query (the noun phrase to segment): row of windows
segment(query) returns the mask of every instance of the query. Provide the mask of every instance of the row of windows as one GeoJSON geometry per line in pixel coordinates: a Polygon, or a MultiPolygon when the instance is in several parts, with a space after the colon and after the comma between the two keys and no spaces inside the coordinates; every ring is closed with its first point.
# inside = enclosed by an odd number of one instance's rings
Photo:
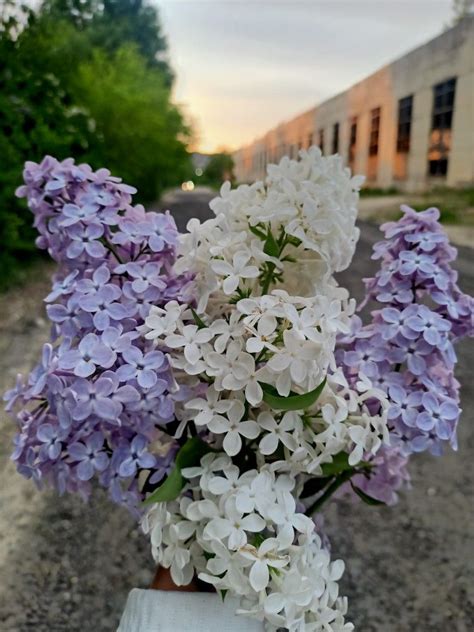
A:
{"type": "MultiPolygon", "coordinates": [[[[456,77],[433,86],[433,100],[430,143],[428,154],[428,173],[433,176],[446,175],[448,166],[449,143],[454,109],[456,82],[456,77]]],[[[396,153],[401,154],[408,154],[410,149],[414,99],[414,95],[409,95],[399,100],[398,105],[396,145],[396,153]]],[[[287,154],[292,158],[296,156],[298,150],[304,146],[304,142],[300,141],[295,145],[291,144],[287,145],[283,144],[271,151],[253,155],[253,166],[259,169],[263,169],[268,161],[277,160],[283,155],[287,154]]],[[[382,115],[381,108],[377,107],[371,110],[370,115],[369,139],[368,152],[370,158],[378,155],[382,115]]],[[[350,119],[349,128],[348,160],[349,165],[353,165],[355,159],[357,142],[357,116],[350,119]]],[[[332,125],[331,150],[332,154],[338,153],[340,144],[340,125],[338,121],[332,125]]],[[[323,154],[325,153],[325,129],[321,128],[317,135],[317,142],[323,154]]],[[[312,132],[308,133],[306,146],[310,147],[314,142],[314,136],[312,132]]]]}

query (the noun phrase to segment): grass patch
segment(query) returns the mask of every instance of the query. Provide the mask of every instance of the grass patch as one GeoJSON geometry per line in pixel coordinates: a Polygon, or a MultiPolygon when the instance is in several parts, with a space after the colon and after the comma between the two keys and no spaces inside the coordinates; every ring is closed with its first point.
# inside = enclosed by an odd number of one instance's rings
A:
{"type": "MultiPolygon", "coordinates": [[[[474,188],[458,189],[453,189],[445,187],[439,187],[427,192],[418,194],[400,193],[404,198],[404,203],[417,211],[421,211],[434,206],[440,210],[440,220],[442,224],[474,227],[474,188]]],[[[397,205],[389,205],[365,214],[361,213],[363,218],[375,221],[379,223],[386,221],[395,221],[401,217],[401,213],[397,205]]],[[[377,197],[372,192],[367,197],[377,197]]],[[[361,197],[364,198],[364,189],[361,193],[361,197]]]]}
{"type": "Polygon", "coordinates": [[[470,226],[474,226],[474,188],[458,189],[452,189],[444,187],[440,187],[425,193],[413,205],[414,209],[420,211],[432,206],[439,208],[441,213],[440,222],[447,224],[454,224],[470,226]]]}
{"type": "Polygon", "coordinates": [[[367,187],[360,190],[360,197],[372,197],[391,196],[400,194],[400,190],[393,186],[386,188],[378,188],[374,187],[374,188],[367,187]]]}

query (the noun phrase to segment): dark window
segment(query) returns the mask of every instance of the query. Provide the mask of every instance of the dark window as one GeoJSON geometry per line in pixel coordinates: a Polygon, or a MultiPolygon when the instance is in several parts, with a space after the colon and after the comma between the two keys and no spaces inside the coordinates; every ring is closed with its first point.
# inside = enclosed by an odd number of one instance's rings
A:
{"type": "Polygon", "coordinates": [[[433,105],[432,126],[432,130],[451,129],[452,125],[452,119],[454,107],[456,81],[456,77],[434,86],[433,91],[433,105]]]}
{"type": "Polygon", "coordinates": [[[324,153],[324,129],[320,129],[319,132],[319,146],[322,153],[323,155],[324,153]]]}
{"type": "Polygon", "coordinates": [[[381,108],[379,107],[371,110],[370,138],[369,136],[369,155],[374,156],[378,154],[379,144],[380,118],[381,112],[381,108]]]}
{"type": "Polygon", "coordinates": [[[448,161],[447,157],[441,159],[429,160],[429,176],[447,176],[448,161]]]}
{"type": "Polygon", "coordinates": [[[338,153],[339,149],[339,123],[335,123],[333,126],[332,148],[332,153],[334,154],[338,153]]]}
{"type": "Polygon", "coordinates": [[[357,117],[352,117],[350,125],[349,145],[348,152],[348,159],[349,163],[353,163],[355,157],[355,153],[357,138],[357,117]]]}
{"type": "Polygon", "coordinates": [[[312,132],[308,134],[308,138],[307,142],[308,144],[308,148],[312,146],[313,144],[313,134],[312,132]]]}
{"type": "Polygon", "coordinates": [[[433,101],[432,124],[428,154],[428,172],[430,176],[446,176],[448,171],[449,157],[451,142],[451,132],[455,98],[456,82],[456,78],[452,78],[444,82],[438,84],[433,87],[433,101]]]}
{"type": "Polygon", "coordinates": [[[402,153],[407,153],[410,149],[411,125],[412,118],[413,94],[399,100],[398,107],[398,117],[397,140],[397,152],[402,153]]]}

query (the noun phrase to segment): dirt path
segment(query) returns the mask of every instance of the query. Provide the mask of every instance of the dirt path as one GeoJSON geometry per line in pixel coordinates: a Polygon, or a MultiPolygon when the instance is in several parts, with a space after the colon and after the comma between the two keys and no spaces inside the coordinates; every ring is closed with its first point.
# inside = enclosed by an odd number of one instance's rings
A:
{"type": "MultiPolygon", "coordinates": [[[[473,426],[474,394],[470,370],[474,363],[473,346],[468,344],[459,349],[458,377],[464,385],[462,394],[464,413],[460,430],[460,450],[458,454],[449,453],[441,460],[426,456],[415,458],[412,465],[413,491],[404,495],[397,508],[373,508],[342,503],[332,507],[327,517],[334,553],[344,558],[347,566],[343,589],[350,599],[350,616],[360,632],[471,632],[474,619],[474,574],[472,548],[474,532],[473,489],[474,435],[473,426]]],[[[8,458],[13,429],[2,412],[0,427],[0,632],[114,632],[128,590],[134,586],[147,586],[153,570],[147,543],[125,511],[111,505],[98,489],[89,505],[72,496],[60,498],[51,492],[40,492],[16,473],[8,458]]],[[[37,358],[48,331],[41,301],[49,286],[50,267],[42,266],[27,286],[0,297],[0,391],[11,385],[18,371],[27,371],[37,358]]],[[[362,290],[361,278],[371,273],[370,246],[380,236],[374,226],[363,225],[362,237],[353,266],[341,279],[357,297],[362,290]]],[[[181,228],[194,215],[205,217],[209,195],[205,190],[192,194],[177,194],[168,200],[181,228]]],[[[460,248],[459,269],[464,290],[474,293],[474,279],[470,250],[460,248]]]]}

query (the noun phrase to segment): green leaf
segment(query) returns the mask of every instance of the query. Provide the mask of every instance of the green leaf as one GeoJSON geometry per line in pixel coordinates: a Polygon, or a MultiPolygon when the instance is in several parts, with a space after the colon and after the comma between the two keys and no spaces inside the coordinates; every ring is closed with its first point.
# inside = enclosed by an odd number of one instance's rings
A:
{"type": "Polygon", "coordinates": [[[269,228],[266,238],[264,246],[264,253],[272,257],[279,257],[280,253],[280,248],[269,228]]]}
{"type": "Polygon", "coordinates": [[[199,437],[195,436],[188,439],[185,444],[181,447],[176,456],[175,463],[178,466],[182,469],[199,464],[202,457],[209,452],[214,451],[211,447],[199,437]]]}
{"type": "Polygon", "coordinates": [[[297,247],[302,243],[300,239],[296,237],[287,235],[286,239],[288,243],[296,247],[297,247]]]}
{"type": "Polygon", "coordinates": [[[345,452],[341,452],[333,456],[333,461],[330,463],[325,463],[321,465],[322,469],[323,475],[327,476],[331,476],[339,474],[341,472],[349,470],[353,468],[353,466],[349,465],[348,460],[349,455],[345,452]]]}
{"type": "Polygon", "coordinates": [[[333,462],[321,464],[323,475],[330,476],[337,475],[340,473],[345,471],[356,470],[361,473],[365,472],[373,467],[372,463],[365,461],[358,462],[356,467],[350,465],[348,461],[349,455],[343,451],[333,456],[333,462]]]}
{"type": "Polygon", "coordinates": [[[183,488],[186,482],[181,473],[181,469],[179,467],[175,466],[164,481],[151,495],[147,497],[143,504],[146,505],[159,502],[168,502],[176,499],[183,488]]]}
{"type": "Polygon", "coordinates": [[[353,490],[366,504],[375,506],[376,505],[384,505],[387,504],[383,502],[368,495],[363,491],[362,490],[351,483],[352,488],[353,490]]]}
{"type": "Polygon", "coordinates": [[[326,383],[326,377],[315,389],[304,394],[291,394],[285,397],[279,395],[274,387],[265,383],[260,383],[263,391],[263,400],[274,409],[288,411],[303,410],[313,405],[317,400],[321,394],[326,383]]]}
{"type": "Polygon", "coordinates": [[[250,231],[262,240],[265,240],[266,238],[266,234],[262,231],[257,228],[257,227],[249,225],[249,227],[250,231]]]}
{"type": "Polygon", "coordinates": [[[257,549],[262,544],[265,539],[265,535],[264,537],[261,533],[255,533],[253,536],[251,541],[253,546],[255,546],[257,549]]]}
{"type": "Polygon", "coordinates": [[[204,322],[199,316],[194,309],[191,308],[191,311],[195,322],[199,329],[207,328],[207,326],[204,322]]]}
{"type": "Polygon", "coordinates": [[[198,437],[192,437],[181,447],[176,456],[175,465],[163,483],[147,497],[143,504],[146,505],[158,502],[168,502],[177,498],[186,483],[186,479],[182,475],[182,469],[194,466],[200,463],[201,458],[213,449],[198,437]]]}

